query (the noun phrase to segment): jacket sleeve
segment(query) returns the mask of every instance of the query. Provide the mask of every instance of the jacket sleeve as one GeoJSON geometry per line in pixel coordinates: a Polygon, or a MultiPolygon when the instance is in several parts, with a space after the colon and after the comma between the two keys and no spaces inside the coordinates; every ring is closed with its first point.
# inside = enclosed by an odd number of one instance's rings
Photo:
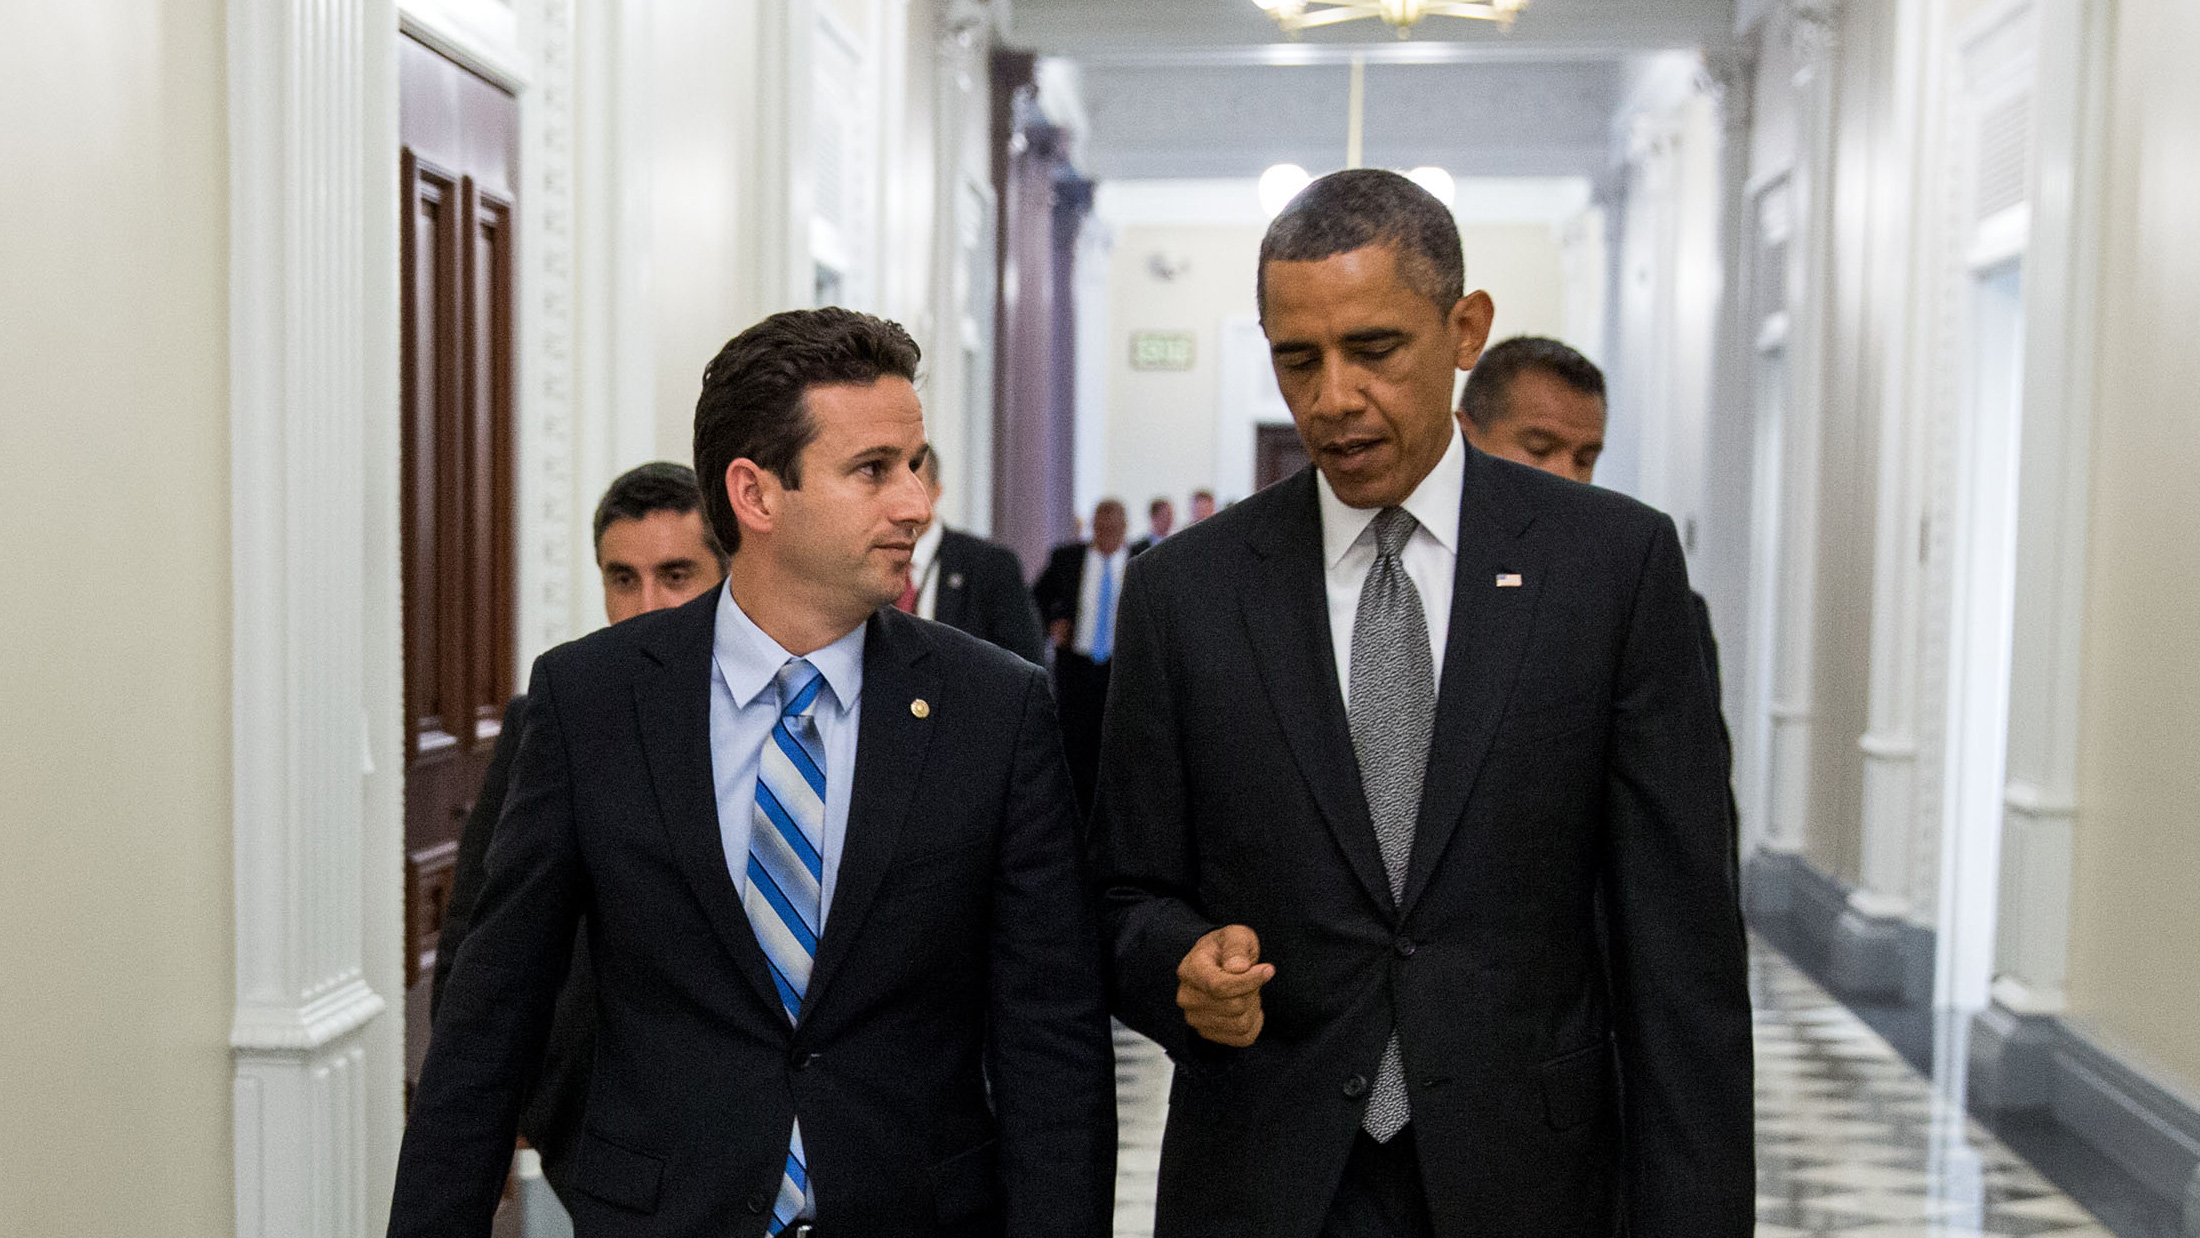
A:
{"type": "Polygon", "coordinates": [[[1104,954],[1079,850],[1077,813],[1052,701],[1041,670],[1029,669],[1004,814],[993,904],[994,927],[990,950],[988,1072],[997,1117],[1006,1233],[1044,1238],[1106,1238],[1112,1229],[1116,1126],[1113,1061],[1105,997],[1104,954]]]}
{"type": "Polygon", "coordinates": [[[1118,1017],[1180,1059],[1202,1047],[1176,1003],[1178,966],[1199,938],[1219,927],[1199,913],[1196,900],[1198,859],[1190,815],[1179,718],[1158,607],[1167,585],[1153,576],[1150,562],[1141,556],[1128,567],[1117,622],[1110,691],[1103,729],[1101,766],[1091,825],[1095,873],[1112,950],[1113,1004],[1118,1017]]]}
{"type": "Polygon", "coordinates": [[[463,826],[457,853],[451,889],[439,938],[430,999],[431,1016],[439,1006],[456,956],[471,928],[473,915],[486,874],[486,855],[505,799],[525,717],[526,695],[514,696],[504,714],[501,728],[477,798],[463,826]]]}
{"type": "Polygon", "coordinates": [[[575,931],[586,900],[586,880],[575,839],[570,762],[548,655],[536,662],[511,786],[487,854],[485,878],[472,927],[454,957],[401,1148],[388,1233],[394,1238],[488,1237],[507,1175],[520,1108],[543,1056],[554,1006],[569,964],[575,931]]]}
{"type": "Polygon", "coordinates": [[[1660,516],[1641,567],[1614,685],[1614,720],[1608,757],[1605,886],[1616,1039],[1623,1081],[1628,1231],[1634,1238],[1746,1238],[1754,1229],[1753,1062],[1745,944],[1730,868],[1730,830],[1724,747],[1681,551],[1670,520],[1660,516]]]}
{"type": "Polygon", "coordinates": [[[1074,620],[1077,601],[1075,584],[1072,579],[1075,573],[1075,561],[1064,553],[1065,547],[1059,547],[1050,553],[1046,566],[1031,587],[1042,624],[1064,619],[1074,620]]]}

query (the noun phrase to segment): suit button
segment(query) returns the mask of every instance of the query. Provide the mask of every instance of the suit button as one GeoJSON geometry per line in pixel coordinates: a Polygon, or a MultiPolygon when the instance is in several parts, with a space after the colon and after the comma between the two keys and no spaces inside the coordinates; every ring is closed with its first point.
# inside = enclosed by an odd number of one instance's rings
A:
{"type": "Polygon", "coordinates": [[[813,1052],[797,1052],[791,1055],[790,1062],[791,1067],[797,1071],[806,1070],[820,1060],[821,1055],[813,1052]]]}
{"type": "Polygon", "coordinates": [[[1358,1099],[1367,1092],[1369,1085],[1365,1077],[1358,1075],[1354,1075],[1345,1082],[1342,1089],[1344,1097],[1358,1099]]]}
{"type": "Polygon", "coordinates": [[[1394,943],[1394,953],[1401,959],[1412,957],[1417,949],[1416,943],[1411,938],[1400,936],[1394,943]]]}
{"type": "Polygon", "coordinates": [[[745,1203],[747,1210],[752,1214],[762,1214],[770,1203],[762,1193],[757,1193],[749,1196],[745,1203]]]}

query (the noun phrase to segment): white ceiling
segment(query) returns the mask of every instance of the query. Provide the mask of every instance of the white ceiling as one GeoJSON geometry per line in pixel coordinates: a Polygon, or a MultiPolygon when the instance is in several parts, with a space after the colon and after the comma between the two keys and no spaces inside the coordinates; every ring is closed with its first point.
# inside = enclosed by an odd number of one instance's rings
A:
{"type": "Polygon", "coordinates": [[[1297,162],[1317,174],[1344,166],[1350,58],[1357,52],[1367,61],[1363,163],[1394,168],[1436,164],[1459,176],[1599,176],[1610,164],[1613,118],[1641,67],[1656,51],[1714,46],[1732,37],[1733,0],[1532,0],[1510,34],[1487,22],[1426,18],[1411,40],[1399,41],[1380,22],[1364,21],[1308,31],[1301,41],[1287,40],[1251,0],[1013,0],[1004,42],[1072,62],[1086,130],[1078,164],[1096,179],[1250,177],[1275,162],[1297,162]]]}
{"type": "MultiPolygon", "coordinates": [[[[1290,44],[1252,0],[1012,0],[1009,12],[1009,43],[1046,53],[1084,57],[1107,52],[1244,48],[1290,44]]],[[[1734,0],[1531,0],[1508,34],[1493,23],[1447,18],[1427,18],[1415,29],[1412,43],[1442,42],[1482,47],[1594,47],[1617,51],[1649,51],[1709,46],[1731,37],[1735,17],[1734,0]]],[[[1297,46],[1396,45],[1400,43],[1380,21],[1360,21],[1306,31],[1297,46]]]]}

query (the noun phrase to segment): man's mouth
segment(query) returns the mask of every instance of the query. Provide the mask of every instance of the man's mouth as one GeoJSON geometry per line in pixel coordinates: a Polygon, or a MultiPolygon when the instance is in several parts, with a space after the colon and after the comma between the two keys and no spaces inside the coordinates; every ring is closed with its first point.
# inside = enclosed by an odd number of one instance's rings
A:
{"type": "Polygon", "coordinates": [[[1321,453],[1346,463],[1361,459],[1382,445],[1383,440],[1378,438],[1362,438],[1336,441],[1324,445],[1321,449],[1321,453]]]}

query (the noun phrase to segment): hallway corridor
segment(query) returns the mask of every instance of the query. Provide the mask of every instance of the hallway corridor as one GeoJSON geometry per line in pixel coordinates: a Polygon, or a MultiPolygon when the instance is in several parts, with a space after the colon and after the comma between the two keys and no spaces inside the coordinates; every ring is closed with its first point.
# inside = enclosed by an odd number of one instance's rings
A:
{"type": "MultiPolygon", "coordinates": [[[[1755,941],[1751,976],[1757,1058],[1758,1238],[2109,1238],[2111,1232],[1937,1091],[1869,1027],[1775,951],[1755,941]]],[[[1119,1026],[1116,1033],[1120,1141],[1115,1235],[1119,1238],[1151,1236],[1157,1170],[1171,1068],[1158,1046],[1119,1026]]]]}

